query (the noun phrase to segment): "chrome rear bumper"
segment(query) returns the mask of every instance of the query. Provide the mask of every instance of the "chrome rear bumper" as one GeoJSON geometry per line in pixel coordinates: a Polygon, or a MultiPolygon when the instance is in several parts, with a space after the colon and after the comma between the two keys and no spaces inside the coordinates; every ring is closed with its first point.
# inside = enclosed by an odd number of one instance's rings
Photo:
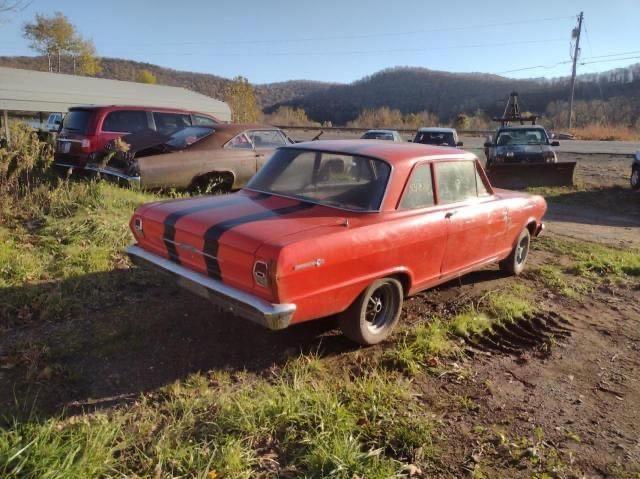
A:
{"type": "Polygon", "coordinates": [[[162,257],[149,252],[136,245],[131,245],[125,250],[135,265],[144,266],[151,266],[176,277],[179,285],[208,300],[220,307],[236,315],[250,320],[273,330],[283,329],[288,327],[296,310],[296,304],[272,304],[251,294],[225,284],[221,281],[214,279],[193,271],[162,257]]]}
{"type": "Polygon", "coordinates": [[[72,171],[75,169],[91,172],[113,178],[113,179],[123,181],[131,186],[140,186],[140,176],[134,176],[128,175],[116,169],[108,167],[100,167],[89,163],[82,167],[81,166],[69,164],[61,162],[55,162],[54,166],[72,171]]]}

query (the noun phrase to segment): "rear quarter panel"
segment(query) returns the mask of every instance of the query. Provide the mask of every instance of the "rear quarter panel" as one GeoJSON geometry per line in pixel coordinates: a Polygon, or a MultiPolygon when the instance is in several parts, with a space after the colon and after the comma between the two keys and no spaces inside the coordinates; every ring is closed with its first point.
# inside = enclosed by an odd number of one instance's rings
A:
{"type": "MultiPolygon", "coordinates": [[[[386,219],[382,213],[380,220],[372,222],[351,219],[349,226],[340,225],[323,227],[313,231],[313,237],[301,239],[289,237],[290,244],[278,245],[265,245],[257,251],[256,259],[272,257],[276,264],[277,294],[279,302],[293,302],[298,306],[293,322],[301,322],[335,314],[344,311],[371,282],[378,278],[395,275],[401,276],[408,287],[413,281],[415,262],[429,261],[431,256],[441,259],[441,251],[416,251],[411,233],[414,224],[405,218],[386,219]]],[[[440,248],[445,248],[446,242],[438,242],[440,248]]]]}
{"type": "Polygon", "coordinates": [[[246,151],[219,149],[192,151],[186,150],[138,158],[141,184],[146,187],[169,187],[188,188],[196,177],[214,172],[230,172],[234,177],[233,189],[243,187],[256,172],[256,158],[252,151],[246,151]]]}

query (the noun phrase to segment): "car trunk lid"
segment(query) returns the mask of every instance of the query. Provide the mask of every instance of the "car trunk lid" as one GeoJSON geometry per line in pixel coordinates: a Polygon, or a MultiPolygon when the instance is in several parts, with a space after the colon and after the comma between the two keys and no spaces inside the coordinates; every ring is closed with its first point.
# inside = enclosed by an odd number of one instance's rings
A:
{"type": "Polygon", "coordinates": [[[323,226],[337,224],[339,220],[334,209],[292,199],[245,190],[234,194],[211,197],[203,197],[155,204],[143,211],[144,238],[139,238],[141,245],[161,254],[176,262],[213,278],[222,280],[226,283],[249,290],[253,289],[253,277],[252,270],[256,259],[255,254],[261,245],[323,226]]]}

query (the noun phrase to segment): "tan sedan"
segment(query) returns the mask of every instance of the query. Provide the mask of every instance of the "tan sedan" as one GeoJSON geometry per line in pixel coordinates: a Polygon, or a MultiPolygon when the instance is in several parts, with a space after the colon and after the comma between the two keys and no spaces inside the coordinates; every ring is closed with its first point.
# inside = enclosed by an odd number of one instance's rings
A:
{"type": "Polygon", "coordinates": [[[259,124],[217,124],[213,126],[191,126],[177,130],[170,134],[163,134],[150,130],[127,135],[110,143],[97,162],[87,164],[85,170],[93,171],[104,177],[139,185],[145,188],[169,188],[192,189],[204,192],[223,192],[241,188],[271,156],[275,149],[294,142],[281,130],[271,126],[259,124]]]}

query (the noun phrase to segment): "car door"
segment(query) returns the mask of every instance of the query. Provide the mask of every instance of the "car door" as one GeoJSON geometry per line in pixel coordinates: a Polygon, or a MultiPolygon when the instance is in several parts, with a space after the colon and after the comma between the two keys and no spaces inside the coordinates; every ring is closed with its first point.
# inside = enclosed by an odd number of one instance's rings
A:
{"type": "Polygon", "coordinates": [[[420,287],[438,279],[441,273],[441,266],[447,239],[447,222],[444,218],[444,214],[435,204],[431,163],[421,163],[414,167],[398,207],[398,213],[400,217],[397,228],[402,228],[401,232],[397,231],[395,236],[400,257],[405,264],[410,267],[413,274],[413,281],[416,287],[420,287]]]}
{"type": "Polygon", "coordinates": [[[104,118],[98,134],[98,140],[97,145],[98,149],[102,149],[110,141],[123,136],[127,134],[136,133],[150,128],[149,118],[146,111],[142,110],[114,110],[107,113],[104,118]]]}
{"type": "Polygon", "coordinates": [[[253,144],[255,151],[256,161],[256,171],[261,168],[272,155],[276,148],[287,145],[288,143],[287,139],[281,131],[277,129],[262,129],[260,130],[250,130],[247,133],[253,144]]]}
{"type": "Polygon", "coordinates": [[[243,186],[254,176],[257,170],[257,155],[247,131],[235,136],[224,145],[222,151],[216,151],[211,165],[220,168],[226,168],[234,174],[235,178],[234,187],[237,188],[243,186]]]}
{"type": "Polygon", "coordinates": [[[440,161],[435,164],[435,173],[438,204],[446,207],[441,210],[447,223],[447,240],[441,268],[442,275],[446,276],[469,269],[487,258],[492,248],[492,244],[495,240],[495,220],[504,223],[504,218],[500,210],[490,197],[480,196],[478,191],[476,162],[472,160],[465,160],[440,161]]]}

